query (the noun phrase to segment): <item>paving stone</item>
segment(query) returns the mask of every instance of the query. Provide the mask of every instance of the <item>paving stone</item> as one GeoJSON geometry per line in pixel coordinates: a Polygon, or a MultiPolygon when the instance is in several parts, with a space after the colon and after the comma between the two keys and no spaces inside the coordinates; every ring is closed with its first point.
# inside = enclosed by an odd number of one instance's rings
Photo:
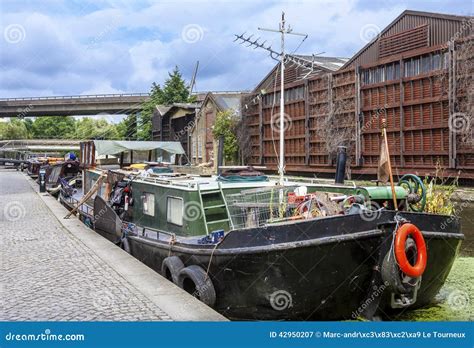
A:
{"type": "Polygon", "coordinates": [[[104,263],[87,247],[64,228],[32,189],[23,173],[1,170],[0,175],[0,268],[2,275],[0,290],[0,321],[31,320],[55,320],[59,321],[86,320],[116,321],[145,320],[149,321],[170,320],[170,317],[118,274],[114,269],[104,263]]]}

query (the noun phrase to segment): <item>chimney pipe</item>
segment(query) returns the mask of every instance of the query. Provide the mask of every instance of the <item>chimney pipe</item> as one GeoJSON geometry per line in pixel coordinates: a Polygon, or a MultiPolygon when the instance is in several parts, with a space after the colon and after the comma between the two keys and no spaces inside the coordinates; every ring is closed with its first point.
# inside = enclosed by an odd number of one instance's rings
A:
{"type": "Polygon", "coordinates": [[[218,140],[218,145],[217,164],[217,174],[220,175],[222,171],[221,166],[222,168],[223,163],[224,147],[224,136],[220,136],[218,140]]]}
{"type": "Polygon", "coordinates": [[[343,146],[338,146],[336,162],[336,168],[335,183],[339,184],[343,184],[344,182],[345,174],[345,170],[347,155],[347,147],[343,146]]]}

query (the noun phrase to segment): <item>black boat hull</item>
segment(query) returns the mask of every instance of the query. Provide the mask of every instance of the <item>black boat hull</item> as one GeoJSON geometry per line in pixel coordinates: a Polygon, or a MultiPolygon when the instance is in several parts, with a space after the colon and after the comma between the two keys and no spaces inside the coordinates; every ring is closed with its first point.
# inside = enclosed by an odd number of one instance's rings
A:
{"type": "MultiPolygon", "coordinates": [[[[368,298],[376,307],[376,315],[390,316],[397,313],[391,307],[391,298],[380,280],[381,261],[389,249],[396,224],[394,220],[396,212],[386,211],[371,222],[356,214],[277,225],[267,228],[259,228],[230,231],[219,245],[199,245],[196,241],[184,240],[174,243],[164,240],[133,235],[127,237],[131,254],[157,272],[161,272],[162,260],[171,255],[179,256],[185,266],[198,265],[208,272],[216,292],[216,301],[214,308],[231,319],[260,320],[327,320],[354,319],[364,313],[368,298]]],[[[398,213],[416,226],[422,231],[427,245],[428,261],[413,308],[429,304],[444,283],[453,263],[463,237],[458,219],[442,216],[414,213],[398,213]]],[[[102,231],[97,231],[113,242],[117,242],[116,235],[102,231]]]]}

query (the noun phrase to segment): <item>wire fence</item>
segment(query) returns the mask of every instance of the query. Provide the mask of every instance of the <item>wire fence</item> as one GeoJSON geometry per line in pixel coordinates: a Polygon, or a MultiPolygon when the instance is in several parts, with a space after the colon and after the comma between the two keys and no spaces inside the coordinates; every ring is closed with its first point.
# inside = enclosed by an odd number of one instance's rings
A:
{"type": "Polygon", "coordinates": [[[333,202],[331,198],[335,193],[323,192],[306,193],[307,189],[305,186],[275,186],[269,187],[246,190],[237,193],[227,194],[225,198],[228,206],[230,218],[233,228],[241,228],[264,227],[272,224],[286,221],[297,220],[333,215],[338,213],[340,209],[337,203],[333,202]]]}

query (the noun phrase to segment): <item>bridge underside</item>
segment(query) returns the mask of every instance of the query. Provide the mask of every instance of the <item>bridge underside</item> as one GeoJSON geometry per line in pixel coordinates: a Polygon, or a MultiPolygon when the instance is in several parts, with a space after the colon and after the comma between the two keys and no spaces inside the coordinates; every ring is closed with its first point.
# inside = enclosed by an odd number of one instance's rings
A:
{"type": "Polygon", "coordinates": [[[141,96],[105,97],[95,98],[93,97],[89,98],[85,97],[48,99],[49,98],[14,99],[0,100],[0,118],[11,117],[22,117],[63,116],[88,115],[113,114],[129,114],[138,112],[142,110],[144,103],[149,97],[140,95],[141,96]]]}

